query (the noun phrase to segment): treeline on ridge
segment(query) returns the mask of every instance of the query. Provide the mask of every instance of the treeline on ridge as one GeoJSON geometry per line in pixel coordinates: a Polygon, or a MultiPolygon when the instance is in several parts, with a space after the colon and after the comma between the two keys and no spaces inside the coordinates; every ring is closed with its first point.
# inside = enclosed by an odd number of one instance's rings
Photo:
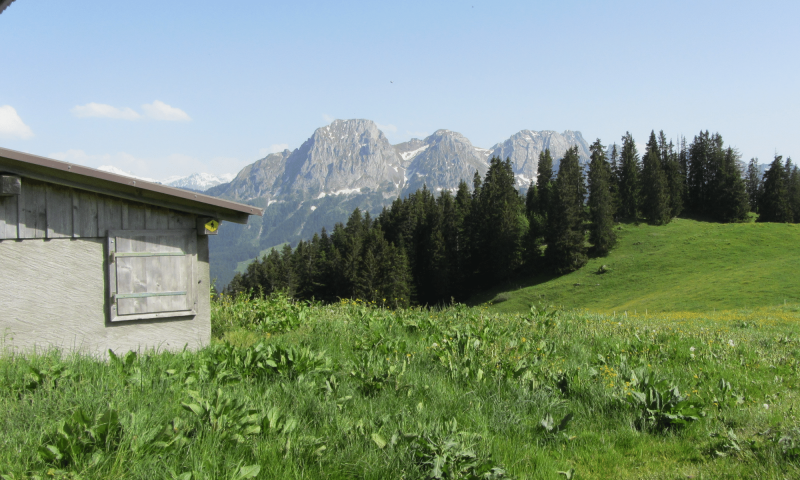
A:
{"type": "Polygon", "coordinates": [[[250,264],[244,274],[237,274],[224,291],[229,294],[244,292],[267,294],[280,289],[296,299],[313,299],[329,302],[351,297],[393,308],[414,304],[433,305],[465,300],[472,294],[517,276],[546,272],[564,274],[584,266],[590,255],[606,256],[616,243],[614,224],[621,220],[663,225],[682,213],[698,215],[713,221],[732,222],[745,220],[751,211],[759,214],[759,221],[800,222],[800,177],[797,166],[777,155],[767,171],[760,177],[756,158],[743,173],[738,152],[724,145],[721,135],[701,131],[688,146],[684,138],[677,147],[661,133],[652,132],[642,157],[630,133],[608,149],[598,140],[591,145],[589,166],[580,164],[577,146],[569,149],[560,162],[557,174],[549,149],[540,153],[537,176],[524,195],[515,188],[515,178],[510,161],[493,158],[483,179],[476,171],[470,188],[463,179],[455,193],[443,189],[437,197],[425,187],[385,208],[375,219],[356,208],[345,224],[336,224],[330,235],[325,229],[293,248],[287,245],[250,264]]]}

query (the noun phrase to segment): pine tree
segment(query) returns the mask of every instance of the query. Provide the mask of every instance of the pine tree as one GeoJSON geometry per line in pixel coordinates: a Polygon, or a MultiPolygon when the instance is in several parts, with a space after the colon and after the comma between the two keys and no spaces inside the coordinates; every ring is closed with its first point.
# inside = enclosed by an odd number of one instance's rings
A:
{"type": "Polygon", "coordinates": [[[609,184],[612,200],[612,209],[616,218],[619,214],[621,210],[620,189],[620,166],[618,162],[619,156],[619,149],[616,143],[610,147],[610,173],[609,184]]]}
{"type": "Polygon", "coordinates": [[[577,147],[571,147],[567,151],[560,164],[559,171],[555,182],[553,199],[548,217],[547,246],[545,253],[548,262],[556,273],[563,274],[576,270],[584,265],[587,261],[584,230],[584,199],[586,192],[579,163],[579,156],[577,147]]]}
{"type": "Polygon", "coordinates": [[[789,174],[788,197],[788,203],[793,216],[793,223],[800,223],[800,169],[796,166],[794,166],[790,175],[789,174]]]}
{"type": "Polygon", "coordinates": [[[702,132],[698,135],[694,139],[688,150],[687,190],[688,206],[688,210],[694,213],[704,213],[707,209],[709,199],[708,198],[707,183],[711,166],[711,158],[712,154],[711,139],[708,131],[702,132]]]}
{"type": "Polygon", "coordinates": [[[788,200],[788,190],[786,184],[786,177],[785,168],[782,162],[782,156],[776,155],[768,170],[763,174],[763,189],[761,197],[759,201],[759,222],[776,222],[781,223],[791,221],[791,212],[788,200]]]}
{"type": "Polygon", "coordinates": [[[619,191],[620,199],[620,208],[619,213],[621,217],[637,220],[639,215],[640,203],[639,181],[640,171],[639,158],[635,143],[630,133],[626,131],[626,135],[622,137],[622,145],[620,157],[619,191]]]}
{"type": "Polygon", "coordinates": [[[541,256],[541,250],[548,227],[548,215],[551,208],[554,187],[553,180],[553,160],[549,148],[539,153],[536,183],[532,183],[527,193],[526,204],[526,214],[528,222],[528,231],[523,240],[526,269],[530,272],[534,270],[540,262],[541,256]]]}
{"type": "Polygon", "coordinates": [[[683,211],[684,197],[685,173],[682,168],[679,154],[676,152],[672,141],[667,142],[663,129],[659,135],[659,149],[661,153],[662,166],[664,170],[666,182],[667,192],[669,196],[669,203],[670,217],[674,218],[680,215],[683,211]]]}
{"type": "Polygon", "coordinates": [[[730,147],[725,150],[725,153],[719,173],[718,187],[716,193],[718,205],[715,213],[715,217],[722,222],[732,222],[745,220],[750,209],[745,182],[739,169],[740,156],[736,150],[730,147]]]}
{"type": "Polygon", "coordinates": [[[761,191],[761,177],[759,173],[758,158],[751,158],[747,168],[745,182],[749,205],[752,212],[758,212],[758,201],[761,191]]]}
{"type": "Polygon", "coordinates": [[[509,158],[504,161],[494,156],[490,161],[490,166],[486,174],[478,200],[477,212],[480,214],[479,231],[478,237],[482,240],[475,246],[474,255],[482,284],[486,286],[508,278],[521,264],[523,247],[522,240],[528,228],[528,223],[524,213],[524,204],[515,187],[514,173],[509,158]]]}
{"type": "Polygon", "coordinates": [[[654,131],[651,131],[644,158],[641,175],[642,211],[650,224],[657,225],[663,225],[670,222],[669,196],[661,159],[659,155],[660,151],[654,131]]]}
{"type": "Polygon", "coordinates": [[[610,188],[611,168],[606,159],[605,148],[598,139],[590,146],[591,154],[591,162],[589,168],[589,197],[588,201],[590,212],[590,219],[591,223],[589,237],[590,241],[593,245],[593,251],[595,255],[606,256],[617,240],[613,230],[613,201],[610,188]]]}

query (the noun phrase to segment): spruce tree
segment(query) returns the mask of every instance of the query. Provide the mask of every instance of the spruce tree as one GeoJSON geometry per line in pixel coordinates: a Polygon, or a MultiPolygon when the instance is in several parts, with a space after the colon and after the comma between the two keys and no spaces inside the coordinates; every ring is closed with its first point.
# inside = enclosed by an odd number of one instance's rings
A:
{"type": "Polygon", "coordinates": [[[579,156],[577,147],[571,147],[567,151],[560,164],[559,171],[554,186],[554,193],[550,211],[548,215],[547,247],[545,253],[548,263],[556,273],[561,274],[568,273],[582,267],[587,261],[584,230],[584,199],[586,191],[579,162],[579,156]]]}
{"type": "Polygon", "coordinates": [[[540,152],[538,160],[536,185],[537,189],[537,195],[534,214],[538,214],[542,219],[542,225],[543,230],[547,230],[547,217],[552,208],[554,186],[553,159],[548,147],[542,152],[540,152]]]}
{"type": "Polygon", "coordinates": [[[800,223],[800,169],[796,166],[794,166],[790,175],[789,174],[788,197],[789,206],[793,216],[793,223],[800,223]]]}
{"type": "Polygon", "coordinates": [[[479,237],[483,240],[475,246],[474,255],[482,284],[486,286],[508,278],[521,265],[523,248],[522,240],[528,228],[528,223],[524,213],[524,204],[515,187],[514,173],[509,159],[503,160],[494,156],[490,161],[490,166],[486,174],[478,200],[477,210],[480,214],[479,237]]]}
{"type": "Polygon", "coordinates": [[[791,221],[792,216],[788,199],[788,190],[786,184],[786,177],[785,168],[782,162],[782,156],[775,155],[775,159],[763,176],[763,189],[759,204],[759,222],[777,222],[782,223],[791,221]]]}
{"type": "Polygon", "coordinates": [[[758,213],[758,199],[760,195],[761,187],[761,177],[759,173],[758,159],[752,157],[748,165],[745,179],[745,183],[750,211],[758,213]]]}
{"type": "Polygon", "coordinates": [[[634,220],[638,219],[640,207],[640,193],[639,189],[640,185],[639,181],[640,171],[639,158],[636,145],[630,133],[626,132],[625,136],[622,137],[622,144],[620,156],[619,192],[620,198],[620,206],[619,215],[624,218],[628,218],[634,220]]]}
{"type": "Polygon", "coordinates": [[[605,148],[598,139],[590,146],[591,156],[591,162],[589,168],[589,197],[588,201],[591,221],[589,237],[590,241],[593,245],[593,253],[598,256],[606,256],[617,240],[613,230],[613,202],[610,187],[611,168],[606,159],[605,148]]]}
{"type": "Polygon", "coordinates": [[[680,215],[683,211],[684,197],[685,173],[682,168],[679,154],[675,150],[674,144],[671,141],[667,142],[663,129],[659,135],[659,148],[666,181],[667,193],[669,196],[669,203],[670,217],[674,218],[680,215]]]}
{"type": "Polygon", "coordinates": [[[721,167],[718,173],[719,180],[717,182],[716,196],[718,204],[714,217],[723,222],[733,222],[745,220],[750,209],[745,182],[739,169],[740,156],[736,150],[729,146],[725,151],[721,167]]]}
{"type": "Polygon", "coordinates": [[[695,137],[688,150],[687,192],[688,204],[688,210],[696,214],[705,212],[707,208],[708,198],[707,185],[708,173],[711,168],[711,139],[708,131],[702,132],[695,137]]]}
{"type": "Polygon", "coordinates": [[[528,191],[526,201],[526,214],[528,222],[528,231],[524,239],[524,247],[526,268],[530,273],[539,265],[541,257],[541,249],[548,227],[548,217],[552,202],[554,185],[553,184],[553,160],[549,148],[539,153],[538,159],[536,183],[532,184],[528,191]]]}
{"type": "Polygon", "coordinates": [[[654,131],[651,132],[642,164],[641,180],[642,212],[650,224],[657,225],[663,225],[670,222],[669,196],[663,166],[659,155],[660,151],[654,131]]]}
{"type": "Polygon", "coordinates": [[[619,157],[619,149],[616,143],[610,147],[610,174],[609,183],[612,200],[612,209],[616,218],[619,214],[621,210],[620,189],[620,166],[618,161],[619,157]]]}

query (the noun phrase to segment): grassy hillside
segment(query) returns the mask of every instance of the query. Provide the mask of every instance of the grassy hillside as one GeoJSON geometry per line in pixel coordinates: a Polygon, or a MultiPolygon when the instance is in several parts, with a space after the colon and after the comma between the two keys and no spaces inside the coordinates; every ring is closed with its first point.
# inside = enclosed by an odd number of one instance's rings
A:
{"type": "Polygon", "coordinates": [[[738,309],[800,302],[800,225],[784,224],[722,224],[675,218],[669,225],[658,227],[643,225],[623,224],[618,227],[618,244],[608,257],[592,259],[583,269],[561,277],[539,276],[494,290],[479,298],[478,302],[492,301],[494,309],[505,312],[527,311],[531,304],[548,304],[599,311],[711,311],[715,309],[738,309]],[[603,264],[611,270],[604,274],[597,273],[603,264]]]}
{"type": "Polygon", "coordinates": [[[26,356],[0,351],[0,475],[4,479],[43,478],[185,479],[455,479],[534,480],[576,479],[769,479],[800,478],[800,426],[798,420],[798,305],[704,314],[608,315],[573,311],[503,314],[459,305],[435,311],[421,309],[389,310],[349,300],[335,305],[302,305],[276,295],[266,299],[232,301],[228,296],[212,303],[212,329],[218,341],[198,352],[140,352],[109,360],[50,352],[26,356]]]}

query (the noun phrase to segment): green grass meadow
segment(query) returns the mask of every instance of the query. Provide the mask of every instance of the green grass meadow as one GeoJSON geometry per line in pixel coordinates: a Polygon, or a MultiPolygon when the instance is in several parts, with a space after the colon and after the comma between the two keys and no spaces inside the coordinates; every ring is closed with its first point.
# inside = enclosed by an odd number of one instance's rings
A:
{"type": "MultiPolygon", "coordinates": [[[[146,352],[96,359],[51,351],[25,357],[6,353],[0,358],[0,470],[3,479],[41,478],[318,479],[463,479],[752,478],[779,479],[800,477],[800,426],[797,421],[800,306],[796,304],[728,309],[723,311],[609,314],[562,310],[528,310],[522,313],[503,313],[487,307],[454,306],[434,311],[415,309],[393,311],[352,301],[330,306],[295,304],[278,295],[263,300],[225,299],[213,303],[213,344],[198,352],[146,352]]],[[[709,225],[704,236],[721,240],[732,236],[709,225]]],[[[704,240],[710,258],[712,241],[704,240]]]]}
{"type": "Polygon", "coordinates": [[[625,312],[706,311],[753,308],[800,302],[800,224],[752,223],[721,224],[679,218],[664,226],[622,224],[617,226],[618,244],[607,257],[591,259],[585,267],[573,273],[556,278],[540,276],[524,281],[517,281],[479,297],[476,303],[491,302],[497,312],[526,312],[533,303],[608,312],[625,312]],[[597,273],[602,265],[608,266],[608,273],[597,273]]]}

